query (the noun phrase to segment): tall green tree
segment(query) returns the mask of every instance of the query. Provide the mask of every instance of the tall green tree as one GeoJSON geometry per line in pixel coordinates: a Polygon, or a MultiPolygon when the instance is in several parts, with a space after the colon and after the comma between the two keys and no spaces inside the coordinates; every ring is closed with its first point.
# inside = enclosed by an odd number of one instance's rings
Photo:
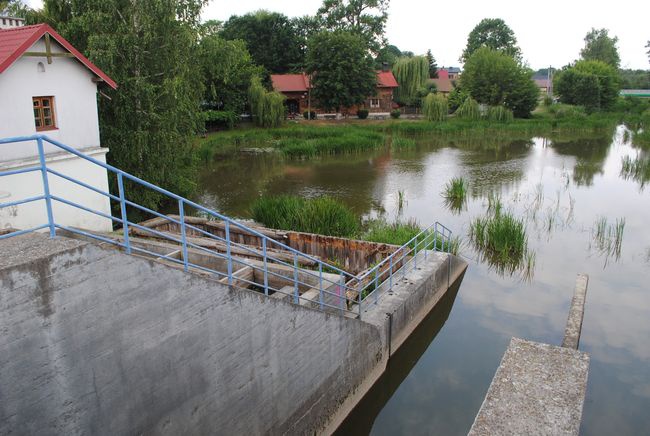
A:
{"type": "Polygon", "coordinates": [[[233,40],[237,39],[245,41],[249,52],[257,64],[262,66],[270,73],[286,73],[292,70],[301,68],[304,62],[304,56],[301,50],[301,39],[294,22],[285,15],[264,10],[260,10],[240,16],[232,16],[224,23],[221,35],[224,39],[233,40]]]}
{"type": "MultiPolygon", "coordinates": [[[[103,89],[99,102],[101,144],[110,148],[109,162],[119,168],[181,195],[188,195],[195,187],[193,165],[195,156],[193,142],[200,125],[199,105],[203,95],[203,83],[198,54],[198,30],[201,10],[206,2],[202,0],[70,0],[65,2],[66,10],[53,8],[62,4],[57,0],[45,0],[43,11],[59,31],[118,83],[118,90],[103,89]]],[[[163,199],[161,195],[136,184],[129,184],[126,188],[128,198],[154,210],[160,206],[163,199]]]]}
{"type": "Polygon", "coordinates": [[[368,46],[374,53],[378,53],[381,47],[386,45],[385,31],[385,27],[388,17],[389,0],[324,0],[322,5],[317,14],[322,18],[325,28],[331,30],[343,30],[352,32],[362,36],[368,46]]]}
{"type": "Polygon", "coordinates": [[[376,91],[376,74],[372,57],[369,55],[367,43],[363,37],[357,34],[347,31],[338,30],[321,32],[313,37],[309,43],[307,57],[307,72],[311,74],[313,87],[312,96],[318,100],[320,106],[327,110],[341,110],[348,107],[361,104],[370,96],[374,95],[376,91]]]}
{"type": "Polygon", "coordinates": [[[216,34],[212,34],[201,38],[199,46],[199,56],[205,88],[204,104],[211,109],[233,111],[239,114],[245,110],[248,98],[248,89],[253,78],[262,76],[263,68],[256,65],[247,50],[245,42],[240,40],[225,40],[216,34]]]}
{"type": "Polygon", "coordinates": [[[610,37],[607,29],[598,29],[592,28],[590,32],[588,32],[584,39],[585,45],[580,54],[582,59],[585,60],[601,61],[614,67],[618,68],[620,64],[620,58],[617,46],[618,39],[616,36],[610,37]]]}
{"type": "Polygon", "coordinates": [[[517,45],[517,41],[513,31],[502,19],[498,18],[494,19],[486,18],[481,21],[469,34],[466,47],[463,52],[460,58],[460,62],[466,62],[475,51],[482,47],[486,47],[496,51],[504,53],[510,56],[516,60],[521,62],[521,50],[517,45]]]}
{"type": "Polygon", "coordinates": [[[539,90],[532,80],[532,71],[522,66],[510,55],[487,47],[481,47],[470,56],[465,64],[463,73],[460,80],[463,89],[469,93],[477,102],[493,106],[503,105],[510,109],[516,117],[528,117],[537,104],[539,96],[539,90]]]}
{"type": "Polygon", "coordinates": [[[554,76],[554,88],[555,92],[563,103],[585,106],[588,110],[609,109],[617,100],[620,88],[620,79],[617,69],[603,61],[587,61],[583,60],[577,62],[572,66],[568,66],[554,76]]]}
{"type": "Polygon", "coordinates": [[[402,55],[401,50],[397,46],[393,45],[387,44],[380,49],[375,58],[376,68],[381,69],[385,62],[391,69],[393,66],[402,55]]]}
{"type": "Polygon", "coordinates": [[[394,95],[395,101],[401,104],[409,106],[415,106],[419,105],[420,99],[428,94],[428,92],[423,94],[421,91],[425,86],[429,78],[430,64],[425,56],[416,56],[409,58],[400,58],[393,67],[393,73],[397,81],[399,86],[394,95]]]}
{"type": "Polygon", "coordinates": [[[429,78],[438,78],[438,70],[436,61],[430,49],[428,50],[427,51],[426,56],[429,66],[429,78]]]}

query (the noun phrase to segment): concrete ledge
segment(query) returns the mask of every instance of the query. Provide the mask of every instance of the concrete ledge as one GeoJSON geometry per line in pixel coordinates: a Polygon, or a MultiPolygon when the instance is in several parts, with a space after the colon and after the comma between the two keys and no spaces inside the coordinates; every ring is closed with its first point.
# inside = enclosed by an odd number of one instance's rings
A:
{"type": "Polygon", "coordinates": [[[588,374],[589,358],[586,353],[575,350],[513,338],[510,343],[491,384],[485,399],[468,435],[527,435],[532,434],[555,435],[578,435],[580,426],[588,374]]]}

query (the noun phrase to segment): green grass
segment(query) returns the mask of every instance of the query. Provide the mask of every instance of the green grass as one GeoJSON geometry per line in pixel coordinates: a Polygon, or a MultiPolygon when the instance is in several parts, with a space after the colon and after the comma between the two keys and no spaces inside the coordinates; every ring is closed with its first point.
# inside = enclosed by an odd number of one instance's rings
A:
{"type": "Polygon", "coordinates": [[[442,195],[445,199],[445,205],[453,212],[459,213],[462,209],[466,202],[466,198],[468,193],[468,184],[463,177],[456,177],[447,182],[442,195]]]}
{"type": "Polygon", "coordinates": [[[357,234],[359,230],[360,219],[352,210],[339,201],[330,197],[321,197],[310,199],[294,196],[285,195],[274,197],[262,197],[255,202],[251,209],[253,219],[269,228],[304,232],[343,237],[351,237],[357,234]]]}
{"type": "Polygon", "coordinates": [[[616,260],[620,259],[625,223],[625,218],[616,219],[615,224],[609,224],[606,217],[598,217],[592,229],[592,236],[595,248],[602,254],[604,254],[607,258],[612,257],[616,260]]]}
{"type": "Polygon", "coordinates": [[[399,222],[389,223],[384,220],[372,220],[366,224],[366,230],[361,234],[360,239],[365,241],[383,243],[402,246],[415,237],[422,229],[416,221],[412,220],[404,222],[399,222]]]}
{"type": "Polygon", "coordinates": [[[398,135],[394,135],[392,139],[392,147],[395,148],[408,148],[415,147],[417,142],[413,139],[398,135]]]}

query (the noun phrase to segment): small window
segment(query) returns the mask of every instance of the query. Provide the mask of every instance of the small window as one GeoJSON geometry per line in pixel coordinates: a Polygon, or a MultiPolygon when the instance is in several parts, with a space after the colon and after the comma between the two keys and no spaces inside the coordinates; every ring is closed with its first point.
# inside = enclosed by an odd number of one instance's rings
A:
{"type": "Polygon", "coordinates": [[[380,100],[376,98],[371,98],[370,101],[370,107],[373,108],[379,108],[380,106],[380,100]]]}
{"type": "Polygon", "coordinates": [[[57,128],[54,110],[54,97],[50,96],[45,97],[33,97],[33,108],[36,131],[53,130],[57,128]]]}

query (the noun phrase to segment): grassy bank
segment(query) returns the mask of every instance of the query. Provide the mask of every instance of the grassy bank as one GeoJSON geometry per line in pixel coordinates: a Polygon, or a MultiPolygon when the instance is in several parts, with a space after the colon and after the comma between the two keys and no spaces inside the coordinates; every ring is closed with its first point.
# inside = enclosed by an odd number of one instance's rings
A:
{"type": "Polygon", "coordinates": [[[509,122],[482,121],[467,121],[452,117],[445,121],[435,122],[420,120],[391,120],[376,122],[363,122],[353,121],[347,122],[313,123],[301,122],[270,129],[254,128],[244,128],[230,131],[218,132],[200,140],[198,144],[199,153],[203,160],[208,161],[219,155],[228,155],[240,150],[249,148],[275,151],[289,158],[309,158],[321,155],[351,153],[384,147],[406,148],[415,146],[420,139],[426,138],[427,142],[492,138],[496,142],[509,139],[519,139],[541,136],[551,137],[590,132],[602,132],[625,120],[625,115],[620,113],[603,113],[575,116],[560,116],[550,113],[542,112],[529,119],[516,119],[509,122]]]}

